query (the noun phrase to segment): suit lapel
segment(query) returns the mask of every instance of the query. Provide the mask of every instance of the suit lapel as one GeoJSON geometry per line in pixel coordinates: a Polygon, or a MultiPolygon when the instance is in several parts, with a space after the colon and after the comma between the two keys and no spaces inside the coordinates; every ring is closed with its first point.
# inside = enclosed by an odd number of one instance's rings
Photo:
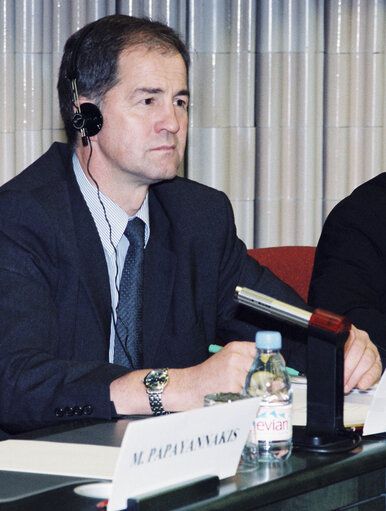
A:
{"type": "Polygon", "coordinates": [[[107,347],[110,334],[110,292],[107,269],[103,249],[95,225],[77,185],[72,169],[69,168],[70,162],[68,163],[65,174],[59,181],[52,182],[49,187],[41,188],[44,194],[41,198],[52,219],[52,225],[57,227],[61,246],[66,251],[64,259],[70,262],[79,272],[80,278],[84,285],[95,314],[96,322],[101,328],[101,334],[106,340],[107,347]]]}
{"type": "Polygon", "coordinates": [[[110,337],[111,305],[110,289],[106,261],[102,245],[94,222],[82,195],[77,184],[74,173],[70,171],[68,179],[69,186],[68,186],[72,210],[76,243],[79,249],[79,271],[95,311],[97,320],[102,330],[107,345],[110,337]]]}
{"type": "Polygon", "coordinates": [[[144,302],[143,321],[144,367],[152,367],[152,361],[157,350],[168,314],[173,290],[176,266],[176,255],[171,251],[170,230],[170,223],[158,199],[150,187],[149,193],[150,237],[145,252],[144,302]]]}

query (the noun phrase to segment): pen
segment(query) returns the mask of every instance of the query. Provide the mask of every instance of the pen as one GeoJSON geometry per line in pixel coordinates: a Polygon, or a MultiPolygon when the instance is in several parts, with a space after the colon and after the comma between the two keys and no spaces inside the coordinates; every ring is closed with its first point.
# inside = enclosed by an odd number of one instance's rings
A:
{"type": "MultiPolygon", "coordinates": [[[[223,348],[221,346],[214,344],[210,344],[208,349],[209,353],[213,353],[212,354],[216,353],[223,348]]],[[[300,373],[296,370],[292,368],[286,366],[287,373],[292,376],[296,376],[300,373]]]]}
{"type": "Polygon", "coordinates": [[[216,353],[223,348],[221,347],[223,346],[221,346],[214,344],[210,344],[208,349],[209,353],[213,353],[212,354],[216,353]]]}

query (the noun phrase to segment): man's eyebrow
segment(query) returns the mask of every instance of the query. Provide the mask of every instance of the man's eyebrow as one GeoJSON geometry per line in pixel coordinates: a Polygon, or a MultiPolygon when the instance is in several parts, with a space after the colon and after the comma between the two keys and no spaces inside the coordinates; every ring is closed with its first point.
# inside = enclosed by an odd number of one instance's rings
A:
{"type": "Polygon", "coordinates": [[[134,90],[134,94],[142,93],[151,94],[155,94],[162,93],[163,91],[162,89],[158,88],[141,87],[134,90]]]}
{"type": "MultiPolygon", "coordinates": [[[[164,90],[160,88],[155,88],[142,87],[138,88],[133,91],[133,95],[136,95],[141,93],[152,94],[159,94],[164,92],[164,90]]],[[[180,90],[175,96],[185,96],[190,97],[190,95],[189,90],[185,89],[180,90]]]]}
{"type": "Polygon", "coordinates": [[[179,91],[176,95],[177,96],[185,96],[190,97],[190,93],[188,89],[183,89],[179,91]]]}

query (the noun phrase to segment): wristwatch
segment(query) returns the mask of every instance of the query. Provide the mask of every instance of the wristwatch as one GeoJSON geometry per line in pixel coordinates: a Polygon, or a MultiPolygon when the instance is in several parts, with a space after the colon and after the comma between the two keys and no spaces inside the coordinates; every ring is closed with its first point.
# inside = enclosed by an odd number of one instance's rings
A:
{"type": "Polygon", "coordinates": [[[164,410],[162,403],[162,393],[164,389],[168,383],[169,378],[168,369],[164,368],[160,369],[151,370],[145,377],[143,381],[145,385],[146,391],[149,397],[149,401],[151,409],[154,415],[164,415],[169,413],[164,410]]]}

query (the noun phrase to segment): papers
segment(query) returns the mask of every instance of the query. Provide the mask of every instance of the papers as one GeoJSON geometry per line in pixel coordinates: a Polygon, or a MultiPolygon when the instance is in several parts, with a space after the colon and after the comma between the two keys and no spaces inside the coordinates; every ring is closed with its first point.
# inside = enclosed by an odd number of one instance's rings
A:
{"type": "Polygon", "coordinates": [[[0,470],[26,472],[103,479],[112,479],[120,449],[117,447],[64,443],[28,440],[5,440],[0,443],[0,470]]]}
{"type": "Polygon", "coordinates": [[[378,383],[369,408],[367,412],[366,418],[363,430],[363,435],[382,433],[386,432],[386,372],[385,370],[380,380],[378,383]]]}
{"type": "MultiPolygon", "coordinates": [[[[367,391],[359,391],[355,389],[344,397],[344,426],[349,427],[360,427],[364,425],[366,420],[366,416],[374,397],[375,388],[373,387],[367,391]]],[[[298,426],[306,426],[307,397],[307,389],[306,378],[302,377],[291,377],[293,392],[293,425],[298,426]]],[[[382,409],[386,419],[386,405],[384,404],[382,409]]],[[[386,431],[386,426],[384,430],[386,431]]]]}

